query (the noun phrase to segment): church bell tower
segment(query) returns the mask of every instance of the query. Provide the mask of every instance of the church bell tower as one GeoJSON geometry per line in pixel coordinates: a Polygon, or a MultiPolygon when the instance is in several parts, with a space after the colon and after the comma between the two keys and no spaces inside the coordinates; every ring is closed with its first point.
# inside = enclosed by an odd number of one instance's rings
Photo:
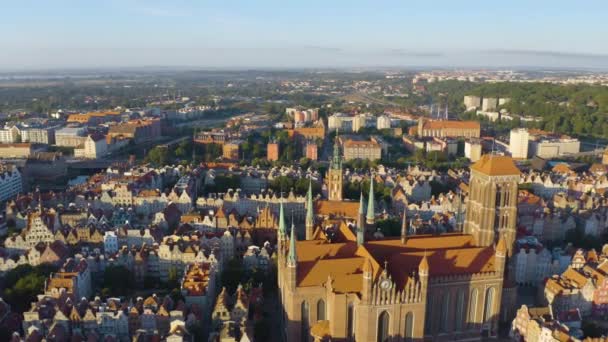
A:
{"type": "Polygon", "coordinates": [[[342,162],[342,158],[340,154],[340,149],[338,139],[338,133],[336,130],[336,136],[334,145],[333,150],[333,154],[328,172],[328,199],[331,201],[343,201],[343,181],[342,162]]]}

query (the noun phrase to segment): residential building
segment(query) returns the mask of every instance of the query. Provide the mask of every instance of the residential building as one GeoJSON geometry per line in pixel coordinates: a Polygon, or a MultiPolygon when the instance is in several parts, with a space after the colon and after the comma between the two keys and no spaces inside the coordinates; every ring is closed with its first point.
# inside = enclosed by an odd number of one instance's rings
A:
{"type": "Polygon", "coordinates": [[[231,160],[239,160],[240,158],[239,152],[240,144],[243,142],[240,140],[232,140],[222,145],[222,149],[223,153],[223,158],[231,160]]]}
{"type": "Polygon", "coordinates": [[[16,166],[12,165],[4,166],[3,164],[0,170],[0,201],[3,202],[16,196],[23,191],[23,186],[21,174],[18,170],[16,166]]]}
{"type": "Polygon", "coordinates": [[[486,112],[492,112],[496,110],[498,106],[498,99],[496,98],[483,98],[482,102],[481,111],[486,112]]]}
{"type": "Polygon", "coordinates": [[[469,139],[465,141],[464,153],[466,158],[468,158],[472,162],[476,162],[481,158],[482,152],[482,147],[481,143],[479,139],[469,139]]]}
{"type": "Polygon", "coordinates": [[[10,159],[17,158],[27,158],[31,156],[33,151],[31,143],[7,143],[5,144],[0,144],[0,158],[10,159]]]}
{"type": "Polygon", "coordinates": [[[385,115],[381,115],[377,117],[377,119],[376,128],[379,130],[386,129],[390,129],[391,127],[391,120],[389,116],[385,115]]]}
{"type": "Polygon", "coordinates": [[[475,110],[481,106],[481,98],[477,96],[467,95],[469,96],[464,96],[464,105],[467,111],[475,110]]]}
{"type": "Polygon", "coordinates": [[[546,159],[551,158],[572,154],[580,153],[580,142],[577,138],[563,137],[557,137],[559,138],[533,135],[530,139],[530,155],[546,159]]]}
{"type": "Polygon", "coordinates": [[[528,157],[529,134],[527,129],[523,128],[513,128],[510,132],[509,150],[513,159],[527,159],[528,157]]]}
{"type": "Polygon", "coordinates": [[[185,299],[185,303],[189,307],[196,305],[201,309],[205,316],[209,314],[215,298],[215,289],[217,285],[217,278],[218,276],[216,266],[210,263],[193,263],[186,266],[186,269],[180,283],[181,292],[185,299]]]}
{"type": "Polygon", "coordinates": [[[600,255],[594,250],[584,251],[579,249],[573,256],[569,267],[562,273],[558,275],[554,275],[550,278],[546,280],[544,291],[545,298],[555,316],[574,309],[578,309],[583,317],[604,317],[608,312],[608,264],[606,260],[608,256],[608,246],[605,244],[600,255]]]}
{"type": "Polygon", "coordinates": [[[20,129],[16,126],[6,127],[6,126],[2,129],[0,129],[0,143],[5,144],[10,144],[20,142],[20,129]]]}
{"type": "Polygon", "coordinates": [[[158,139],[161,135],[161,130],[160,119],[148,119],[144,120],[132,120],[127,122],[111,125],[108,134],[112,138],[116,138],[121,137],[131,139],[136,143],[158,139]]]}
{"type": "Polygon", "coordinates": [[[100,134],[90,134],[84,141],[83,145],[78,146],[74,151],[74,156],[78,158],[95,159],[100,158],[106,155],[108,151],[108,147],[106,137],[100,134]]]}
{"type": "Polygon", "coordinates": [[[277,161],[279,158],[279,143],[275,141],[267,143],[267,160],[270,161],[277,161]]]}
{"type": "Polygon", "coordinates": [[[308,142],[305,146],[305,157],[315,162],[318,158],[318,147],[316,143],[312,142],[308,142]]]}
{"type": "Polygon", "coordinates": [[[361,159],[376,160],[381,159],[381,154],[382,150],[380,145],[374,141],[364,140],[360,140],[346,139],[342,144],[344,156],[344,160],[361,159]]]}
{"type": "Polygon", "coordinates": [[[441,120],[430,120],[423,118],[419,118],[416,134],[420,137],[450,137],[455,138],[459,137],[468,138],[480,138],[480,126],[479,122],[473,121],[463,121],[441,120]]]}
{"type": "Polygon", "coordinates": [[[29,142],[35,144],[41,144],[50,145],[55,144],[55,127],[44,128],[28,127],[21,129],[21,142],[29,142]]]}
{"type": "Polygon", "coordinates": [[[60,129],[55,132],[55,143],[57,146],[72,147],[77,147],[83,144],[87,138],[86,134],[87,130],[86,127],[65,127],[60,129]]]}

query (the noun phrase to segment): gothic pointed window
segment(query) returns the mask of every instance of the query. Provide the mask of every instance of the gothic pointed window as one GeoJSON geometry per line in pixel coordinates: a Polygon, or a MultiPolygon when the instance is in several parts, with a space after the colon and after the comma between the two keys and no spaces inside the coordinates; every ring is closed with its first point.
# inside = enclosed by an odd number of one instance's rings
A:
{"type": "Polygon", "coordinates": [[[406,315],[405,320],[405,337],[406,341],[413,341],[414,314],[412,312],[408,312],[406,315]]]}
{"type": "Polygon", "coordinates": [[[309,337],[309,306],[307,301],[303,301],[301,304],[301,341],[308,341],[309,337]]]}
{"type": "Polygon", "coordinates": [[[484,310],[483,323],[487,323],[492,319],[493,315],[493,304],[494,292],[494,288],[490,288],[486,290],[485,299],[484,310]]]}
{"type": "Polygon", "coordinates": [[[445,292],[443,296],[442,310],[441,315],[441,332],[446,333],[448,332],[449,328],[449,311],[451,306],[450,305],[450,294],[449,292],[445,292]]]}
{"type": "Polygon", "coordinates": [[[389,340],[389,320],[390,318],[388,312],[384,311],[379,315],[377,329],[377,342],[388,342],[389,340]]]}
{"type": "Polygon", "coordinates": [[[354,307],[352,303],[348,303],[347,314],[347,337],[351,340],[354,336],[354,307]]]}
{"type": "Polygon", "coordinates": [[[478,291],[477,289],[473,289],[470,296],[468,311],[469,313],[468,318],[468,322],[470,326],[474,326],[477,322],[477,314],[476,316],[477,308],[477,303],[478,291]]]}
{"type": "Polygon", "coordinates": [[[317,303],[317,320],[325,320],[325,303],[323,299],[320,299],[317,303]]]}
{"type": "Polygon", "coordinates": [[[456,307],[455,316],[455,330],[457,331],[461,331],[463,326],[464,315],[465,303],[465,293],[462,289],[458,291],[456,307]]]}

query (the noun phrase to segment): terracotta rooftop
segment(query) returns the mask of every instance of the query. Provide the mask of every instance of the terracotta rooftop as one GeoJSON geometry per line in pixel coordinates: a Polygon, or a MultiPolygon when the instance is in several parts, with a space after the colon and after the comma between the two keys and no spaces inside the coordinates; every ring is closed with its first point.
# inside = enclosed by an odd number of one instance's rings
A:
{"type": "Polygon", "coordinates": [[[340,201],[318,200],[315,204],[315,214],[323,216],[336,216],[355,219],[358,215],[359,203],[358,201],[340,201]]]}
{"type": "Polygon", "coordinates": [[[485,154],[474,164],[471,166],[471,170],[474,170],[481,173],[492,176],[513,175],[519,175],[520,171],[515,165],[511,157],[497,155],[485,154]]]}
{"type": "Polygon", "coordinates": [[[355,140],[349,139],[344,142],[343,146],[346,148],[363,148],[376,147],[380,147],[379,144],[373,141],[365,140],[355,140]]]}
{"type": "Polygon", "coordinates": [[[372,268],[374,279],[381,273],[384,262],[388,262],[388,270],[398,286],[403,286],[412,273],[417,270],[426,253],[430,276],[437,276],[480,273],[494,271],[494,249],[490,247],[475,247],[471,236],[460,234],[444,234],[439,236],[431,235],[420,235],[410,237],[404,245],[399,238],[394,238],[367,242],[362,246],[357,246],[356,242],[330,243],[326,241],[318,240],[298,241],[296,250],[298,261],[298,286],[304,287],[311,286],[323,286],[331,276],[333,289],[337,292],[361,292],[363,269],[367,259],[371,263],[367,266],[372,268]]]}
{"type": "Polygon", "coordinates": [[[436,121],[426,121],[424,125],[423,129],[475,129],[479,130],[480,126],[479,122],[473,121],[454,121],[442,120],[436,121]]]}

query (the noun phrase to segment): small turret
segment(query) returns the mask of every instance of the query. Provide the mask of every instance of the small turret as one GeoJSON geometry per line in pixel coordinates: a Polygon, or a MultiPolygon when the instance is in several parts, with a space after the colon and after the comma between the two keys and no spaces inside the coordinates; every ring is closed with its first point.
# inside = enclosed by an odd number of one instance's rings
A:
{"type": "Polygon", "coordinates": [[[418,269],[418,273],[420,284],[420,298],[427,298],[428,283],[429,273],[429,269],[430,269],[426,251],[419,265],[418,269]]]}
{"type": "Polygon", "coordinates": [[[504,271],[506,260],[506,256],[508,251],[505,239],[503,234],[502,233],[499,239],[495,248],[495,268],[496,272],[501,273],[505,272],[504,271]]]}
{"type": "Polygon", "coordinates": [[[426,252],[425,253],[419,265],[418,270],[419,274],[422,278],[422,276],[428,277],[429,273],[429,264],[426,252]]]}

